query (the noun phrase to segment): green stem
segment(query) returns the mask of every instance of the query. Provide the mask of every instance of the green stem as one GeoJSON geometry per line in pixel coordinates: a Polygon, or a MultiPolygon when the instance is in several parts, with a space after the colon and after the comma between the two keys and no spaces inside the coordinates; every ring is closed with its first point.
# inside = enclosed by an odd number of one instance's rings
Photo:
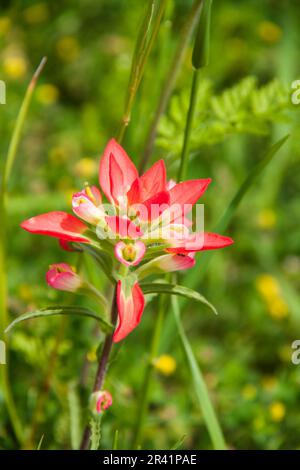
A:
{"type": "Polygon", "coordinates": [[[149,55],[151,51],[159,30],[160,25],[166,5],[166,0],[152,0],[148,2],[145,16],[138,35],[132,62],[131,70],[127,92],[124,113],[117,136],[118,143],[121,143],[124,137],[125,132],[130,122],[132,109],[135,97],[139,87],[149,55]]]}
{"type": "Polygon", "coordinates": [[[196,105],[199,86],[200,73],[200,69],[194,69],[193,74],[189,106],[186,123],[182,148],[180,166],[178,174],[178,181],[183,181],[186,177],[188,167],[190,144],[190,140],[193,122],[195,114],[196,105]]]}
{"type": "MultiPolygon", "coordinates": [[[[4,167],[0,191],[0,218],[1,222],[0,227],[0,337],[2,338],[6,327],[9,321],[7,305],[7,273],[6,234],[7,227],[6,226],[7,219],[6,208],[7,187],[19,145],[23,129],[26,119],[33,92],[38,78],[46,61],[44,57],[34,74],[28,87],[17,118],[10,143],[4,167]]],[[[24,431],[15,406],[9,381],[9,359],[7,354],[7,362],[6,366],[1,368],[1,380],[5,401],[12,426],[16,437],[19,442],[23,442],[24,431]]]]}
{"type": "Polygon", "coordinates": [[[165,111],[177,79],[185,54],[186,48],[198,20],[202,5],[203,0],[195,0],[190,12],[187,17],[181,31],[179,41],[172,61],[161,91],[157,107],[147,135],[144,153],[139,168],[141,173],[145,170],[153,149],[158,125],[161,117],[165,111]]]}
{"type": "Polygon", "coordinates": [[[144,380],[142,386],[140,399],[138,405],[135,428],[134,431],[132,444],[132,448],[136,449],[140,447],[142,443],[142,433],[145,420],[148,412],[149,396],[150,385],[153,372],[153,365],[154,361],[157,356],[159,349],[160,339],[165,313],[165,297],[161,296],[159,299],[159,306],[157,316],[155,322],[153,334],[151,342],[150,352],[145,372],[144,380]]]}
{"type": "Polygon", "coordinates": [[[189,342],[186,336],[181,320],[179,307],[177,298],[174,296],[172,300],[173,313],[184,352],[191,371],[191,375],[194,383],[194,388],[202,410],[204,420],[213,444],[215,450],[225,450],[226,446],[222,431],[212,404],[206,384],[189,342]]]}

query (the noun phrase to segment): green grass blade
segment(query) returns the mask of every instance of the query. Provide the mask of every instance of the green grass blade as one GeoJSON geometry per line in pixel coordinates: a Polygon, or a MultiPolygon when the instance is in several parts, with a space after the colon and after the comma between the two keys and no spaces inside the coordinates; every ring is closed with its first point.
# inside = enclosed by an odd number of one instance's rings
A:
{"type": "Polygon", "coordinates": [[[113,445],[112,449],[114,450],[118,450],[119,438],[119,433],[118,429],[116,429],[114,435],[113,445]]]}
{"type": "Polygon", "coordinates": [[[189,366],[193,382],[194,388],[203,416],[206,425],[214,447],[215,449],[222,450],[226,449],[226,446],[222,431],[212,404],[209,395],[202,373],[196,360],[193,351],[187,338],[181,321],[180,312],[177,297],[172,297],[172,308],[175,321],[181,342],[188,365],[189,366]]]}
{"type": "MultiPolygon", "coordinates": [[[[231,201],[220,220],[214,228],[214,231],[218,233],[224,233],[238,208],[246,195],[260,176],[265,168],[272,160],[285,143],[289,137],[289,135],[287,135],[272,145],[266,152],[262,159],[254,167],[249,173],[231,201]]],[[[188,277],[188,282],[191,287],[196,288],[197,284],[202,280],[207,269],[212,256],[213,256],[216,251],[212,250],[201,253],[201,270],[191,273],[188,277]]]]}
{"type": "MultiPolygon", "coordinates": [[[[0,283],[0,339],[3,336],[5,327],[9,321],[7,305],[7,271],[6,248],[7,239],[6,230],[7,219],[6,208],[6,193],[11,173],[16,157],[22,133],[37,80],[47,59],[43,58],[32,78],[28,87],[18,115],[16,121],[10,142],[8,152],[4,164],[0,190],[0,283]]],[[[3,392],[10,420],[15,434],[18,441],[22,443],[24,436],[23,427],[16,409],[9,381],[9,360],[7,355],[7,362],[6,367],[0,369],[3,392]]]]}
{"type": "Polygon", "coordinates": [[[111,324],[109,323],[103,318],[86,308],[74,306],[55,306],[44,309],[42,309],[32,312],[26,313],[18,317],[6,328],[5,333],[7,333],[17,324],[26,320],[43,317],[47,317],[57,315],[77,315],[84,316],[92,318],[96,320],[100,323],[102,329],[106,332],[111,332],[113,328],[111,324]]]}

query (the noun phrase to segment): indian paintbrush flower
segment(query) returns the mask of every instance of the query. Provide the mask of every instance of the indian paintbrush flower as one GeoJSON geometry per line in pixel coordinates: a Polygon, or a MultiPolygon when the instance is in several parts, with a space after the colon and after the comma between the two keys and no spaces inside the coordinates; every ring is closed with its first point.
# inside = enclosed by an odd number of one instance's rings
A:
{"type": "Polygon", "coordinates": [[[65,263],[57,263],[59,264],[54,264],[50,266],[50,268],[46,274],[46,280],[48,285],[56,289],[64,291],[75,292],[83,286],[83,282],[80,276],[76,273],[74,268],[69,265],[65,263]]]}
{"type": "MultiPolygon", "coordinates": [[[[87,244],[96,252],[97,256],[105,256],[105,267],[109,258],[113,263],[109,275],[117,284],[118,322],[112,339],[117,342],[126,337],[140,322],[145,304],[144,294],[138,282],[147,276],[161,272],[171,272],[191,268],[195,263],[194,254],[199,251],[223,248],[233,243],[232,239],[215,233],[191,232],[192,221],[188,217],[199,198],[203,195],[211,181],[209,178],[191,180],[177,183],[172,180],[167,180],[165,165],[163,159],[157,162],[141,176],[123,148],[112,138],[105,149],[100,162],[99,175],[100,186],[109,204],[103,202],[100,190],[95,186],[88,186],[73,195],[72,203],[73,211],[79,219],[73,215],[59,211],[42,214],[24,221],[21,226],[29,232],[51,236],[59,239],[62,247],[69,250],[73,244],[77,249],[87,244]]],[[[65,285],[66,280],[75,284],[79,281],[76,274],[69,271],[57,272],[57,268],[52,268],[47,275],[53,287],[65,285]]]]}
{"type": "Polygon", "coordinates": [[[90,404],[90,408],[92,412],[92,413],[97,415],[101,414],[111,406],[113,402],[112,396],[111,396],[110,392],[109,392],[105,390],[100,390],[95,392],[91,395],[90,404]]]}

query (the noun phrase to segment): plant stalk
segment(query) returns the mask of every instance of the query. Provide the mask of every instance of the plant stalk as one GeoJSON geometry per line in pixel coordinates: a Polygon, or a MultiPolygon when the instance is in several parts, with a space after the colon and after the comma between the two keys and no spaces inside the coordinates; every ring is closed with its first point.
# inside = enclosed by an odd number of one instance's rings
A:
{"type": "Polygon", "coordinates": [[[181,155],[180,165],[178,175],[178,181],[181,181],[185,179],[187,174],[189,157],[190,144],[190,140],[193,122],[194,119],[197,100],[199,86],[200,76],[200,69],[194,69],[193,74],[189,106],[186,123],[184,135],[183,144],[181,155]]]}
{"type": "Polygon", "coordinates": [[[145,374],[141,390],[140,400],[138,402],[138,406],[135,426],[132,443],[132,449],[138,449],[142,443],[142,433],[145,420],[147,415],[149,403],[149,394],[151,381],[153,373],[153,363],[158,354],[159,350],[161,332],[165,314],[165,298],[162,294],[159,299],[159,307],[155,322],[153,334],[151,341],[150,353],[148,359],[146,367],[145,374]]]}
{"type": "MultiPolygon", "coordinates": [[[[109,358],[113,343],[113,333],[111,333],[106,335],[103,347],[99,361],[93,388],[93,392],[97,391],[101,389],[103,385],[107,370],[109,358]]],[[[116,294],[117,296],[117,289],[115,286],[113,297],[111,309],[111,322],[114,326],[116,324],[118,312],[116,294]]],[[[87,425],[84,431],[80,449],[83,450],[87,450],[89,447],[91,431],[89,426],[87,425]]]]}
{"type": "Polygon", "coordinates": [[[186,49],[192,34],[198,21],[200,12],[201,12],[203,0],[195,0],[190,12],[187,17],[180,34],[180,38],[171,64],[163,85],[156,110],[147,135],[144,152],[139,169],[142,174],[145,169],[152,153],[157,132],[158,125],[161,117],[166,109],[173,90],[182,64],[184,59],[186,49]]]}

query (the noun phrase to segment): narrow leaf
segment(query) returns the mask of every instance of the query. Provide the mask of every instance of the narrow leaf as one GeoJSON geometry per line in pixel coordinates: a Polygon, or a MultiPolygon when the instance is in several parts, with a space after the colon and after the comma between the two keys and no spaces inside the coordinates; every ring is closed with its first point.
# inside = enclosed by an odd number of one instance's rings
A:
{"type": "Polygon", "coordinates": [[[74,306],[53,306],[43,309],[38,310],[33,312],[26,313],[18,317],[6,328],[5,333],[9,331],[17,324],[26,320],[35,318],[52,316],[57,315],[77,315],[84,316],[92,318],[96,320],[100,323],[102,330],[106,332],[111,332],[113,328],[111,324],[109,323],[103,318],[96,314],[92,311],[86,308],[74,306]]]}
{"type": "Polygon", "coordinates": [[[203,296],[199,293],[189,288],[182,286],[174,284],[166,283],[141,283],[140,285],[142,289],[145,294],[162,293],[173,295],[181,296],[191,300],[194,300],[204,304],[212,310],[217,315],[217,311],[213,305],[203,296]]]}
{"type": "Polygon", "coordinates": [[[226,449],[225,441],[217,417],[210,399],[206,384],[199,366],[195,358],[193,351],[187,338],[181,321],[179,307],[177,298],[175,296],[172,300],[173,313],[179,335],[182,345],[190,370],[193,381],[195,393],[202,411],[203,417],[214,446],[215,450],[222,450],[226,449]]]}

